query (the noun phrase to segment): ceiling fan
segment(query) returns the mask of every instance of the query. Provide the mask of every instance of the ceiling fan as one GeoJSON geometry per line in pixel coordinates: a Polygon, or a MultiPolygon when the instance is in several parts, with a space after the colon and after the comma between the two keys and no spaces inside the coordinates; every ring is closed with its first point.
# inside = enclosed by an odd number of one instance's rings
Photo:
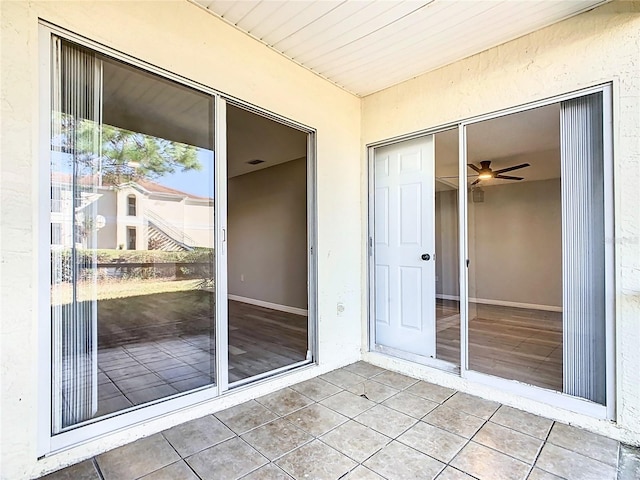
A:
{"type": "Polygon", "coordinates": [[[526,163],[493,171],[490,167],[491,161],[480,161],[480,167],[473,164],[468,164],[468,167],[478,173],[478,178],[470,186],[477,185],[480,181],[494,178],[519,181],[519,180],[523,180],[523,177],[519,177],[504,175],[501,174],[530,166],[530,164],[526,163]]]}

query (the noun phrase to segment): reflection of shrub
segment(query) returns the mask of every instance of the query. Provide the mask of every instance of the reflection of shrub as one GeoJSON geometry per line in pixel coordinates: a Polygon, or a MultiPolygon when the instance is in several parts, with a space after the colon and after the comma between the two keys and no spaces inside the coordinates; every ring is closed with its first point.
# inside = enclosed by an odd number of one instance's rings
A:
{"type": "MultiPolygon", "coordinates": [[[[69,282],[73,280],[73,259],[72,252],[69,248],[64,250],[56,250],[55,253],[59,261],[54,263],[52,258],[52,282],[54,279],[58,282],[69,282]]],[[[84,250],[77,250],[75,262],[79,267],[79,280],[85,280],[90,276],[91,272],[86,272],[85,270],[94,264],[93,252],[84,250]]]]}
{"type": "Polygon", "coordinates": [[[162,242],[160,239],[154,238],[149,238],[148,243],[148,250],[160,250],[162,246],[162,242]]]}
{"type": "MultiPolygon", "coordinates": [[[[95,274],[96,263],[101,265],[97,272],[98,280],[113,277],[124,279],[187,278],[204,278],[211,277],[214,257],[213,249],[199,248],[186,252],[148,251],[142,250],[76,250],[77,280],[90,280],[95,274]]],[[[73,282],[73,259],[71,249],[55,250],[55,257],[52,255],[52,282],[73,282]],[[54,257],[61,260],[54,262],[54,257]]]]}

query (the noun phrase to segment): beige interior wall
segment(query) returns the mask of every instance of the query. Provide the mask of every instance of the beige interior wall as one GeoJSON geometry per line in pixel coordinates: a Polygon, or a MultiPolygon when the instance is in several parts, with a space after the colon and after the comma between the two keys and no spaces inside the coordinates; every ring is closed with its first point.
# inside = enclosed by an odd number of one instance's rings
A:
{"type": "Polygon", "coordinates": [[[307,310],[307,212],[306,157],[228,179],[228,284],[229,294],[307,310]]]}
{"type": "MultiPolygon", "coordinates": [[[[562,307],[561,205],[561,190],[560,179],[546,180],[488,186],[483,187],[485,200],[479,204],[470,201],[468,210],[469,228],[469,296],[485,301],[511,302],[543,307],[562,307]]],[[[457,190],[436,192],[436,294],[446,297],[459,297],[458,229],[457,190]]]]}
{"type": "Polygon", "coordinates": [[[469,221],[474,223],[469,239],[469,295],[473,298],[555,307],[562,307],[562,267],[561,192],[560,179],[523,182],[484,187],[484,203],[469,203],[469,221]]]}
{"type": "MultiPolygon", "coordinates": [[[[638,165],[638,147],[640,140],[640,78],[638,74],[640,2],[614,1],[577,16],[431,72],[414,78],[364,98],[362,104],[362,146],[371,143],[551,97],[606,82],[613,82],[613,125],[614,135],[613,168],[614,180],[615,238],[608,238],[615,250],[615,277],[611,279],[615,298],[615,373],[617,400],[614,417],[615,423],[567,413],[560,414],[546,405],[537,405],[536,412],[570,419],[576,423],[640,445],[640,389],[637,373],[640,369],[640,331],[637,320],[640,316],[640,258],[638,246],[640,242],[640,169],[638,165]]],[[[367,198],[367,179],[363,175],[362,184],[363,198],[367,198]]],[[[366,172],[367,158],[361,155],[362,169],[366,172]]],[[[513,398],[513,405],[524,404],[523,400],[513,398]]],[[[459,386],[469,386],[465,380],[461,380],[459,386]]],[[[368,327],[363,321],[363,332],[368,327]]],[[[367,215],[363,206],[363,219],[367,215]]]]}

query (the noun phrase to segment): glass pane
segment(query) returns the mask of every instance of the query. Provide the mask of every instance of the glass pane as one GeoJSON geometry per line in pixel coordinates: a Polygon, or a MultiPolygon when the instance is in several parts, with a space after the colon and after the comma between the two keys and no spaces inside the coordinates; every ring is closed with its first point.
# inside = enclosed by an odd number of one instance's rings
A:
{"type": "Polygon", "coordinates": [[[546,388],[561,391],[563,384],[563,312],[562,223],[559,123],[559,103],[474,124],[467,127],[468,180],[469,294],[469,369],[546,388]]]}
{"type": "Polygon", "coordinates": [[[228,189],[227,218],[228,239],[227,246],[229,303],[228,371],[230,383],[240,381],[306,360],[309,347],[308,324],[307,191],[307,134],[298,130],[237,107],[227,105],[227,143],[228,189]]]}
{"type": "Polygon", "coordinates": [[[51,164],[51,212],[54,432],[82,422],[215,383],[214,290],[214,222],[212,97],[64,42],[57,42],[53,84],[53,130],[51,164]]]}
{"type": "Polygon", "coordinates": [[[436,270],[435,274],[436,296],[436,358],[460,365],[460,311],[459,288],[459,244],[458,223],[459,155],[458,128],[435,134],[435,240],[436,255],[435,260],[436,270]]]}

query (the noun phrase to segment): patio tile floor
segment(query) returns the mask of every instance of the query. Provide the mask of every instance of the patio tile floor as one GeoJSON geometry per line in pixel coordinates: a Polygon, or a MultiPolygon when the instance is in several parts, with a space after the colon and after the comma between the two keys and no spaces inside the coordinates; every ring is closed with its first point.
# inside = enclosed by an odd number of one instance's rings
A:
{"type": "Polygon", "coordinates": [[[361,362],[349,366],[229,409],[197,419],[116,449],[44,477],[48,480],[161,480],[236,480],[381,480],[470,480],[616,479],[619,445],[616,441],[505,406],[424,382],[361,362]]]}

